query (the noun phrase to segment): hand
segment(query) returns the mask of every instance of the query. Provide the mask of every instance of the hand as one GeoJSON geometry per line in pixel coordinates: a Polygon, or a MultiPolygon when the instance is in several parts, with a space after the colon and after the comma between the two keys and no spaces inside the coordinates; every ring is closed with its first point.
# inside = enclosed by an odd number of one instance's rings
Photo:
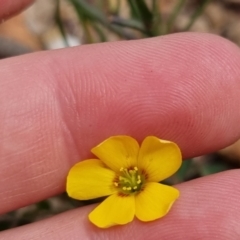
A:
{"type": "MultiPolygon", "coordinates": [[[[0,214],[22,207],[58,194],[65,190],[66,176],[70,168],[75,162],[89,157],[90,149],[109,136],[120,134],[130,135],[141,141],[146,135],[153,135],[176,142],[180,147],[185,158],[196,156],[218,150],[236,141],[240,136],[239,122],[240,118],[240,51],[238,47],[223,38],[207,34],[193,33],[181,33],[156,38],[133,41],[125,41],[84,46],[54,51],[40,52],[0,61],[0,200],[0,214]]],[[[0,239],[43,239],[47,240],[70,239],[206,239],[230,240],[239,238],[240,206],[240,170],[231,170],[178,185],[181,195],[167,216],[154,222],[142,223],[137,220],[128,225],[104,230],[96,228],[87,220],[87,214],[96,206],[89,206],[73,210],[42,221],[0,233],[0,239]]],[[[1,9],[0,16],[6,16],[4,11],[15,12],[26,3],[31,1],[0,0],[1,9]]]]}

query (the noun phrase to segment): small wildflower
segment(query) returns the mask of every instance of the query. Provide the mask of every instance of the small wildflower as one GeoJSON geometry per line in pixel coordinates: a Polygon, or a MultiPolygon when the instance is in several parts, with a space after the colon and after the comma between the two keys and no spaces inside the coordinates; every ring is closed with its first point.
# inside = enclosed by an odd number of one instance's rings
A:
{"type": "Polygon", "coordinates": [[[89,159],[76,164],[70,170],[67,179],[67,192],[70,197],[80,200],[92,199],[105,196],[109,196],[89,214],[89,219],[92,223],[101,228],[105,228],[116,225],[122,225],[131,222],[135,216],[142,221],[151,221],[162,217],[166,215],[174,202],[179,196],[179,191],[172,187],[162,184],[157,183],[167,178],[177,171],[182,162],[180,149],[175,143],[152,136],[145,138],[140,147],[136,140],[128,136],[113,136],[104,141],[100,144],[92,149],[92,153],[98,157],[98,159],[89,159]]]}

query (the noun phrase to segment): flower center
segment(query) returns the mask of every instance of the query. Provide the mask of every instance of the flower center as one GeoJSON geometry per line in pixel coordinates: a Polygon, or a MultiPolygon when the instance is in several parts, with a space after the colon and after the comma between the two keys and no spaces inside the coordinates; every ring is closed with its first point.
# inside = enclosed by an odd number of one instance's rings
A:
{"type": "Polygon", "coordinates": [[[137,167],[134,167],[129,169],[125,168],[121,168],[120,170],[120,174],[116,180],[115,179],[114,184],[118,189],[119,187],[120,192],[124,194],[129,194],[137,192],[141,190],[144,180],[143,176],[139,173],[139,171],[137,167]]]}

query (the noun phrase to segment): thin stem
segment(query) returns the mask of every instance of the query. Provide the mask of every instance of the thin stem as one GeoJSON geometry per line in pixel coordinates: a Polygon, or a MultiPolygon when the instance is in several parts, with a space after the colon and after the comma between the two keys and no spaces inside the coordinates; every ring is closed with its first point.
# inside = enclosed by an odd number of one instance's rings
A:
{"type": "Polygon", "coordinates": [[[160,5],[158,0],[152,0],[152,12],[153,16],[152,21],[152,27],[151,31],[153,36],[157,36],[162,34],[162,19],[160,5]]]}

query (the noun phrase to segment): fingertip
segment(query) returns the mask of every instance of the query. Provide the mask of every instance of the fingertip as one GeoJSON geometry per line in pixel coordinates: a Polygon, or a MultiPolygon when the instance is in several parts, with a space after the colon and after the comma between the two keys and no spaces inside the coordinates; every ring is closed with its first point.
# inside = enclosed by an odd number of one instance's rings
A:
{"type": "Polygon", "coordinates": [[[239,65],[240,59],[240,52],[238,46],[223,38],[212,34],[192,33],[178,33],[155,38],[125,42],[119,42],[95,45],[91,47],[87,46],[83,48],[73,49],[69,55],[69,63],[66,68],[70,65],[75,77],[74,82],[79,90],[85,86],[88,90],[87,96],[82,92],[77,97],[78,107],[85,116],[89,115],[89,109],[92,109],[93,118],[84,120],[92,127],[85,128],[87,136],[87,131],[94,131],[94,145],[112,135],[123,134],[131,135],[141,141],[148,135],[153,135],[176,142],[180,145],[185,157],[190,157],[214,151],[230,144],[237,140],[240,136],[239,122],[240,116],[239,108],[240,104],[240,69],[239,65]],[[79,53],[86,57],[81,63],[89,67],[89,71],[83,70],[79,65],[79,53]],[[85,107],[81,103],[87,100],[85,107]],[[81,75],[81,82],[77,77],[81,75]]]}
{"type": "Polygon", "coordinates": [[[9,18],[10,17],[18,13],[28,6],[35,1],[33,0],[17,0],[19,1],[13,0],[0,0],[0,7],[1,5],[0,12],[0,19],[2,22],[9,18]]]}
{"type": "Polygon", "coordinates": [[[129,135],[135,138],[140,142],[147,136],[152,135],[166,140],[170,140],[178,144],[185,158],[204,154],[217,150],[230,144],[240,137],[239,123],[240,119],[240,70],[239,66],[240,58],[239,49],[233,44],[226,40],[209,34],[189,33],[181,33],[150,39],[100,44],[79,47],[31,54],[1,61],[1,71],[2,87],[0,96],[2,100],[0,113],[2,121],[2,148],[1,157],[9,161],[2,163],[3,183],[8,178],[8,186],[1,184],[1,195],[4,200],[0,208],[2,212],[57,194],[63,190],[65,178],[70,166],[76,162],[89,157],[90,149],[109,137],[115,135],[129,135]],[[18,171],[19,164],[29,167],[24,173],[18,171]],[[23,192],[26,193],[20,199],[16,197],[23,192]],[[36,185],[38,190],[38,195],[32,193],[36,191],[36,185]],[[9,193],[9,185],[13,190],[9,193]],[[35,167],[36,161],[40,167],[35,167]],[[26,186],[25,181],[31,183],[26,186]],[[11,197],[12,201],[7,201],[11,197]]]}

